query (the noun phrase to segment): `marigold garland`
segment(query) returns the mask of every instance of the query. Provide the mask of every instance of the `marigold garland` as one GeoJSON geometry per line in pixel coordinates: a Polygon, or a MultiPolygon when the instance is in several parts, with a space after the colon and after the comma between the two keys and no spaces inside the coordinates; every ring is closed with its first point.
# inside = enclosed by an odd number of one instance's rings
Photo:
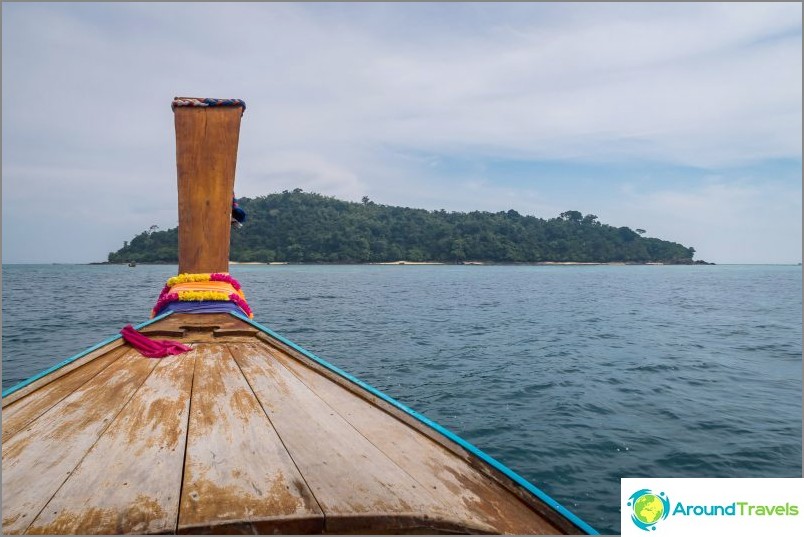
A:
{"type": "Polygon", "coordinates": [[[187,283],[209,281],[219,281],[229,283],[237,290],[241,289],[239,282],[228,274],[221,273],[201,274],[182,273],[167,280],[167,286],[170,287],[180,283],[187,283]]]}
{"type": "Polygon", "coordinates": [[[179,301],[228,301],[230,296],[225,293],[216,291],[180,291],[178,294],[179,301]]]}
{"type": "Polygon", "coordinates": [[[160,293],[156,303],[151,313],[152,318],[170,303],[178,301],[186,302],[191,301],[213,301],[232,302],[242,310],[249,318],[253,318],[253,314],[241,289],[240,283],[229,275],[223,273],[197,274],[183,273],[168,279],[165,286],[160,293]],[[171,292],[172,287],[181,284],[194,283],[196,282],[220,282],[229,284],[236,292],[231,294],[221,291],[186,290],[175,292],[171,292]]]}

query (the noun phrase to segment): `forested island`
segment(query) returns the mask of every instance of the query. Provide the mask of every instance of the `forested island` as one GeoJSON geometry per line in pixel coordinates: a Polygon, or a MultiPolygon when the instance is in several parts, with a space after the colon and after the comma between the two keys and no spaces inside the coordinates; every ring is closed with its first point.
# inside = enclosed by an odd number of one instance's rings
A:
{"type": "MultiPolygon", "coordinates": [[[[512,210],[497,212],[450,212],[443,210],[432,211],[377,204],[365,196],[361,202],[350,202],[297,189],[259,197],[238,199],[238,205],[248,213],[245,226],[232,232],[230,259],[241,262],[354,263],[406,261],[521,263],[549,262],[642,263],[693,264],[694,249],[677,243],[644,236],[645,230],[616,227],[601,223],[595,215],[570,210],[547,220],[512,210]]],[[[178,228],[162,230],[153,225],[107,256],[110,263],[177,263],[178,228]]]]}

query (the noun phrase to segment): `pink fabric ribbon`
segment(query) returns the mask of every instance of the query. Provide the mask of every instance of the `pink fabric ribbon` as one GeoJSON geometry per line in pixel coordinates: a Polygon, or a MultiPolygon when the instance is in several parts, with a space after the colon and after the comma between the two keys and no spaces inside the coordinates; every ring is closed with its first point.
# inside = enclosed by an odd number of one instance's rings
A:
{"type": "Polygon", "coordinates": [[[193,348],[176,341],[166,340],[153,340],[139,333],[129,324],[124,327],[120,332],[124,340],[137,350],[144,356],[152,358],[161,358],[170,355],[178,355],[192,350],[193,348]]]}

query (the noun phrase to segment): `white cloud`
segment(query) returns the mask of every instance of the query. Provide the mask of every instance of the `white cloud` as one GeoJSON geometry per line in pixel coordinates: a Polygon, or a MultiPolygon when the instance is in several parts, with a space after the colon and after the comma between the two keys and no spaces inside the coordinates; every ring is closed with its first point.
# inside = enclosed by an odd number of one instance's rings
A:
{"type": "Polygon", "coordinates": [[[774,181],[722,183],[720,179],[712,179],[697,187],[678,190],[671,187],[651,192],[629,185],[622,187],[620,200],[600,217],[613,225],[631,225],[641,222],[651,222],[647,227],[647,236],[653,236],[695,247],[698,258],[719,263],[799,263],[802,255],[801,204],[801,188],[792,188],[774,181]]]}
{"type": "MultiPolygon", "coordinates": [[[[64,190],[83,188],[82,174],[109,178],[92,183],[92,191],[114,215],[130,211],[113,205],[122,192],[130,204],[153,207],[155,221],[164,200],[174,199],[174,144],[169,100],[175,95],[238,97],[248,101],[241,134],[237,195],[257,195],[296,186],[354,200],[365,194],[388,202],[469,210],[503,202],[516,209],[564,210],[565,198],[540,187],[539,192],[487,184],[485,191],[456,191],[442,168],[398,157],[405,151],[473,158],[568,159],[584,162],[650,160],[659,164],[733,168],[774,158],[801,159],[801,4],[371,4],[109,4],[8,4],[3,9],[3,193],[11,199],[58,203],[64,190]],[[49,188],[47,174],[30,183],[20,171],[35,167],[54,171],[49,188]]],[[[14,225],[4,199],[3,226],[14,225]]],[[[70,233],[68,222],[50,233],[70,233]]],[[[101,248],[91,259],[104,257],[101,248]]]]}
{"type": "Polygon", "coordinates": [[[290,190],[297,187],[307,191],[321,192],[344,199],[359,199],[364,191],[364,187],[355,173],[345,167],[315,153],[293,152],[268,152],[267,154],[249,160],[248,168],[243,173],[244,177],[237,187],[239,196],[256,196],[279,190],[290,190]]]}

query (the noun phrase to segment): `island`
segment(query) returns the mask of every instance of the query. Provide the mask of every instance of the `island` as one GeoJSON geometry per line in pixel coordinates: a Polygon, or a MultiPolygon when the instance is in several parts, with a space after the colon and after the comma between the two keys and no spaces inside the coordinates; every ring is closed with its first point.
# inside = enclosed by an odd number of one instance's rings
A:
{"type": "MultiPolygon", "coordinates": [[[[498,212],[429,210],[379,204],[365,197],[359,203],[295,189],[253,198],[237,198],[238,206],[246,212],[247,218],[242,228],[233,231],[231,238],[231,260],[244,263],[395,263],[495,264],[527,263],[550,264],[707,264],[703,261],[693,261],[695,249],[678,243],[645,236],[646,230],[610,226],[599,221],[596,215],[569,210],[553,218],[545,219],[511,210],[498,212]]],[[[178,228],[161,230],[155,225],[123,243],[123,248],[108,254],[108,263],[177,263],[178,228]]]]}

